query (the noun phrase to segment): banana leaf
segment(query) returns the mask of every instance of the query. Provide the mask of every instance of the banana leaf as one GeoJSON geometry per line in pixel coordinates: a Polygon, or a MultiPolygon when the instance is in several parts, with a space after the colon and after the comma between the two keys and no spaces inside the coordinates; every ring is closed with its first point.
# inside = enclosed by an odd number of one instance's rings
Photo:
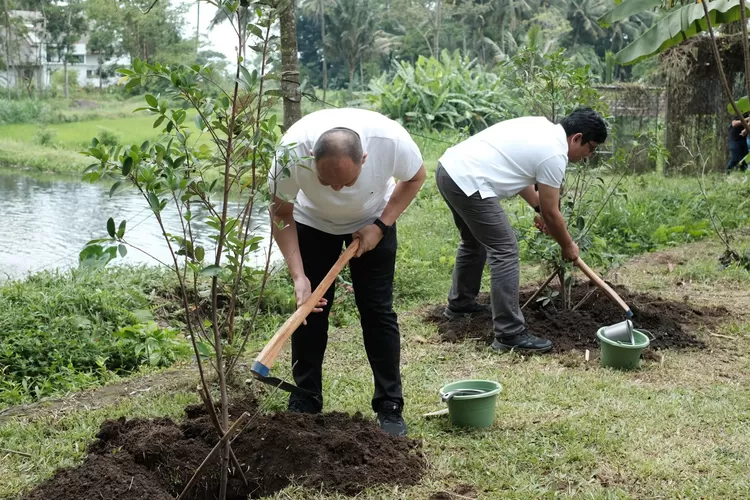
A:
{"type": "Polygon", "coordinates": [[[662,5],[662,0],[625,0],[603,15],[598,21],[600,25],[605,28],[609,27],[614,23],[651,9],[658,7],[662,5]]]}
{"type": "MultiPolygon", "coordinates": [[[[736,101],[736,104],[741,114],[743,114],[750,111],[750,102],[747,96],[745,96],[736,101]]],[[[731,116],[735,114],[734,110],[731,104],[728,104],[727,107],[728,112],[731,116]]]]}
{"type": "MultiPolygon", "coordinates": [[[[690,4],[672,11],[660,20],[633,42],[616,54],[616,59],[619,64],[631,65],[655,54],[660,53],[706,30],[707,26],[702,5],[698,4],[690,4]]],[[[739,0],[715,0],[707,4],[712,25],[715,27],[719,25],[740,20],[740,13],[739,0]]]]}

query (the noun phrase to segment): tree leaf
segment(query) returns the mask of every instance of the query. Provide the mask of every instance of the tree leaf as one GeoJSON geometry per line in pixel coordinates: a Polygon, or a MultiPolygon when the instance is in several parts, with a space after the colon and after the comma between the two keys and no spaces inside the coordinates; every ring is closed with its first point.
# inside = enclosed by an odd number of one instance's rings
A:
{"type": "Polygon", "coordinates": [[[156,97],[150,94],[146,94],[145,99],[148,104],[152,107],[154,108],[158,108],[158,101],[156,97]]]}
{"type": "Polygon", "coordinates": [[[212,347],[206,341],[201,341],[196,343],[197,349],[200,355],[203,359],[210,358],[213,353],[212,347]]]}
{"type": "Polygon", "coordinates": [[[126,220],[122,220],[120,224],[117,232],[117,236],[118,238],[122,238],[124,236],[126,228],[126,220]]]}
{"type": "MultiPolygon", "coordinates": [[[[621,51],[616,54],[616,60],[619,64],[631,65],[655,54],[660,53],[706,30],[707,26],[702,3],[692,3],[669,12],[666,16],[659,20],[648,30],[621,51]]],[[[712,27],[740,20],[740,9],[738,0],[715,0],[707,3],[712,27]]]]}
{"type": "Polygon", "coordinates": [[[159,200],[155,193],[149,191],[148,196],[148,201],[151,208],[154,213],[160,213],[161,209],[159,200]]]}
{"type": "Polygon", "coordinates": [[[605,28],[610,26],[614,23],[628,18],[632,16],[660,6],[662,5],[662,0],[625,0],[624,2],[620,3],[597,20],[601,26],[605,28]]]}
{"type": "Polygon", "coordinates": [[[214,265],[210,265],[205,267],[201,270],[200,275],[205,276],[217,276],[221,273],[222,269],[220,266],[214,265]]]}
{"type": "Polygon", "coordinates": [[[126,176],[131,172],[133,164],[133,159],[131,156],[127,156],[123,162],[122,171],[122,176],[126,176]]]}
{"type": "Polygon", "coordinates": [[[125,245],[121,244],[119,245],[118,246],[118,250],[121,257],[125,257],[127,254],[127,248],[125,245]]]}
{"type": "Polygon", "coordinates": [[[195,249],[195,257],[198,261],[202,261],[203,260],[205,255],[205,251],[203,247],[199,246],[198,245],[195,249]]]}
{"type": "Polygon", "coordinates": [[[122,187],[123,183],[124,182],[120,180],[120,181],[115,182],[112,186],[109,192],[109,196],[110,198],[122,187]]]}
{"type": "Polygon", "coordinates": [[[116,234],[115,231],[115,224],[114,219],[110,217],[107,222],[107,231],[110,237],[114,238],[116,234]]]}
{"type": "Polygon", "coordinates": [[[159,127],[164,120],[165,118],[165,116],[159,116],[155,121],[153,125],[153,128],[155,128],[159,127]]]}

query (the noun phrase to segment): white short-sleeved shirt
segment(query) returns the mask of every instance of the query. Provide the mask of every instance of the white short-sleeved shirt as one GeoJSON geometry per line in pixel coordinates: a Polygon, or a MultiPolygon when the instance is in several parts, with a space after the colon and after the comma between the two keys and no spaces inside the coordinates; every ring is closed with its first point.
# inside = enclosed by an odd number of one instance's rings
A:
{"type": "Polygon", "coordinates": [[[500,199],[512,197],[526,187],[538,182],[558,189],[562,184],[568,160],[567,136],[562,126],[551,122],[543,117],[523,117],[498,123],[480,132],[446,151],[439,161],[448,174],[468,197],[478,192],[483,199],[496,196],[500,199]]]}
{"type": "Polygon", "coordinates": [[[423,162],[419,149],[405,129],[396,122],[376,112],[359,109],[345,108],[319,111],[307,115],[290,127],[281,141],[285,144],[297,144],[294,148],[298,158],[309,157],[319,136],[332,128],[341,127],[353,130],[359,134],[364,152],[368,154],[361,173],[354,185],[335,191],[329,186],[324,186],[318,181],[314,159],[302,160],[289,166],[289,177],[282,176],[282,165],[276,164],[269,173],[269,184],[271,191],[281,198],[290,201],[296,200],[294,211],[294,220],[330,234],[350,234],[375,221],[383,212],[395,187],[394,178],[406,181],[415,177],[423,162]]]}

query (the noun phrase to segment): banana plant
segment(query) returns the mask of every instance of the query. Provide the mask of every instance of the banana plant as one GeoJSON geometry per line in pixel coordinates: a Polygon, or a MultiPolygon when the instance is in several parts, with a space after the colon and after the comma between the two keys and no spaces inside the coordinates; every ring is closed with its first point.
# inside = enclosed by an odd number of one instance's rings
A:
{"type": "MultiPolygon", "coordinates": [[[[645,11],[657,8],[663,8],[667,10],[667,14],[639,37],[616,54],[616,59],[619,64],[628,65],[634,64],[646,58],[663,52],[694,36],[707,31],[708,27],[705,14],[704,7],[700,2],[672,7],[669,2],[665,3],[659,0],[626,0],[616,6],[599,19],[600,24],[606,27],[615,22],[645,11]]],[[[739,0],[715,0],[705,3],[709,13],[710,25],[716,26],[742,20],[741,11],[739,0]]]]}

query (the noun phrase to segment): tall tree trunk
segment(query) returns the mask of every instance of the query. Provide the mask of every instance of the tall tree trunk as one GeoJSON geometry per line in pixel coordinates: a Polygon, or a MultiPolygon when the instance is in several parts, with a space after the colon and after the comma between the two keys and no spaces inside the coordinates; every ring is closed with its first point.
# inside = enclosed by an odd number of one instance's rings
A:
{"type": "Polygon", "coordinates": [[[9,100],[11,98],[10,77],[10,40],[11,34],[10,30],[9,15],[8,0],[5,0],[4,4],[5,10],[5,19],[6,23],[5,30],[5,55],[6,77],[6,87],[8,98],[9,100]]]}
{"type": "Polygon", "coordinates": [[[325,11],[325,0],[319,0],[319,6],[321,29],[322,64],[322,75],[323,97],[323,101],[326,101],[326,97],[328,84],[327,65],[326,52],[325,48],[326,38],[325,11]]]}
{"type": "Polygon", "coordinates": [[[349,87],[348,85],[349,93],[352,94],[353,92],[353,83],[354,75],[356,67],[356,60],[350,60],[349,65],[349,87]]]}
{"type": "Polygon", "coordinates": [[[196,61],[198,54],[199,50],[199,46],[200,20],[200,5],[201,1],[197,0],[196,3],[197,7],[196,28],[196,34],[195,49],[196,61]]]}
{"type": "Polygon", "coordinates": [[[280,15],[280,23],[282,71],[281,87],[283,98],[284,127],[287,129],[301,118],[301,97],[299,89],[300,83],[300,78],[298,62],[298,52],[296,34],[296,0],[290,0],[280,15]]]}
{"type": "Polygon", "coordinates": [[[67,58],[67,54],[66,52],[65,58],[63,62],[64,68],[64,97],[67,99],[69,96],[69,82],[67,64],[68,66],[67,58]]]}
{"type": "Polygon", "coordinates": [[[361,90],[364,90],[364,77],[363,68],[362,63],[363,65],[362,58],[360,57],[359,65],[360,73],[360,86],[361,90]]]}
{"type": "Polygon", "coordinates": [[[437,0],[435,3],[435,30],[433,42],[434,53],[436,58],[440,59],[440,51],[439,42],[441,26],[442,16],[442,0],[437,0]]]}
{"type": "MultiPolygon", "coordinates": [[[[70,47],[65,47],[64,72],[64,97],[67,99],[69,96],[69,78],[67,64],[68,66],[68,59],[70,47]]],[[[66,40],[69,35],[71,27],[72,9],[69,5],[68,7],[68,14],[66,30],[66,40]]]]}

